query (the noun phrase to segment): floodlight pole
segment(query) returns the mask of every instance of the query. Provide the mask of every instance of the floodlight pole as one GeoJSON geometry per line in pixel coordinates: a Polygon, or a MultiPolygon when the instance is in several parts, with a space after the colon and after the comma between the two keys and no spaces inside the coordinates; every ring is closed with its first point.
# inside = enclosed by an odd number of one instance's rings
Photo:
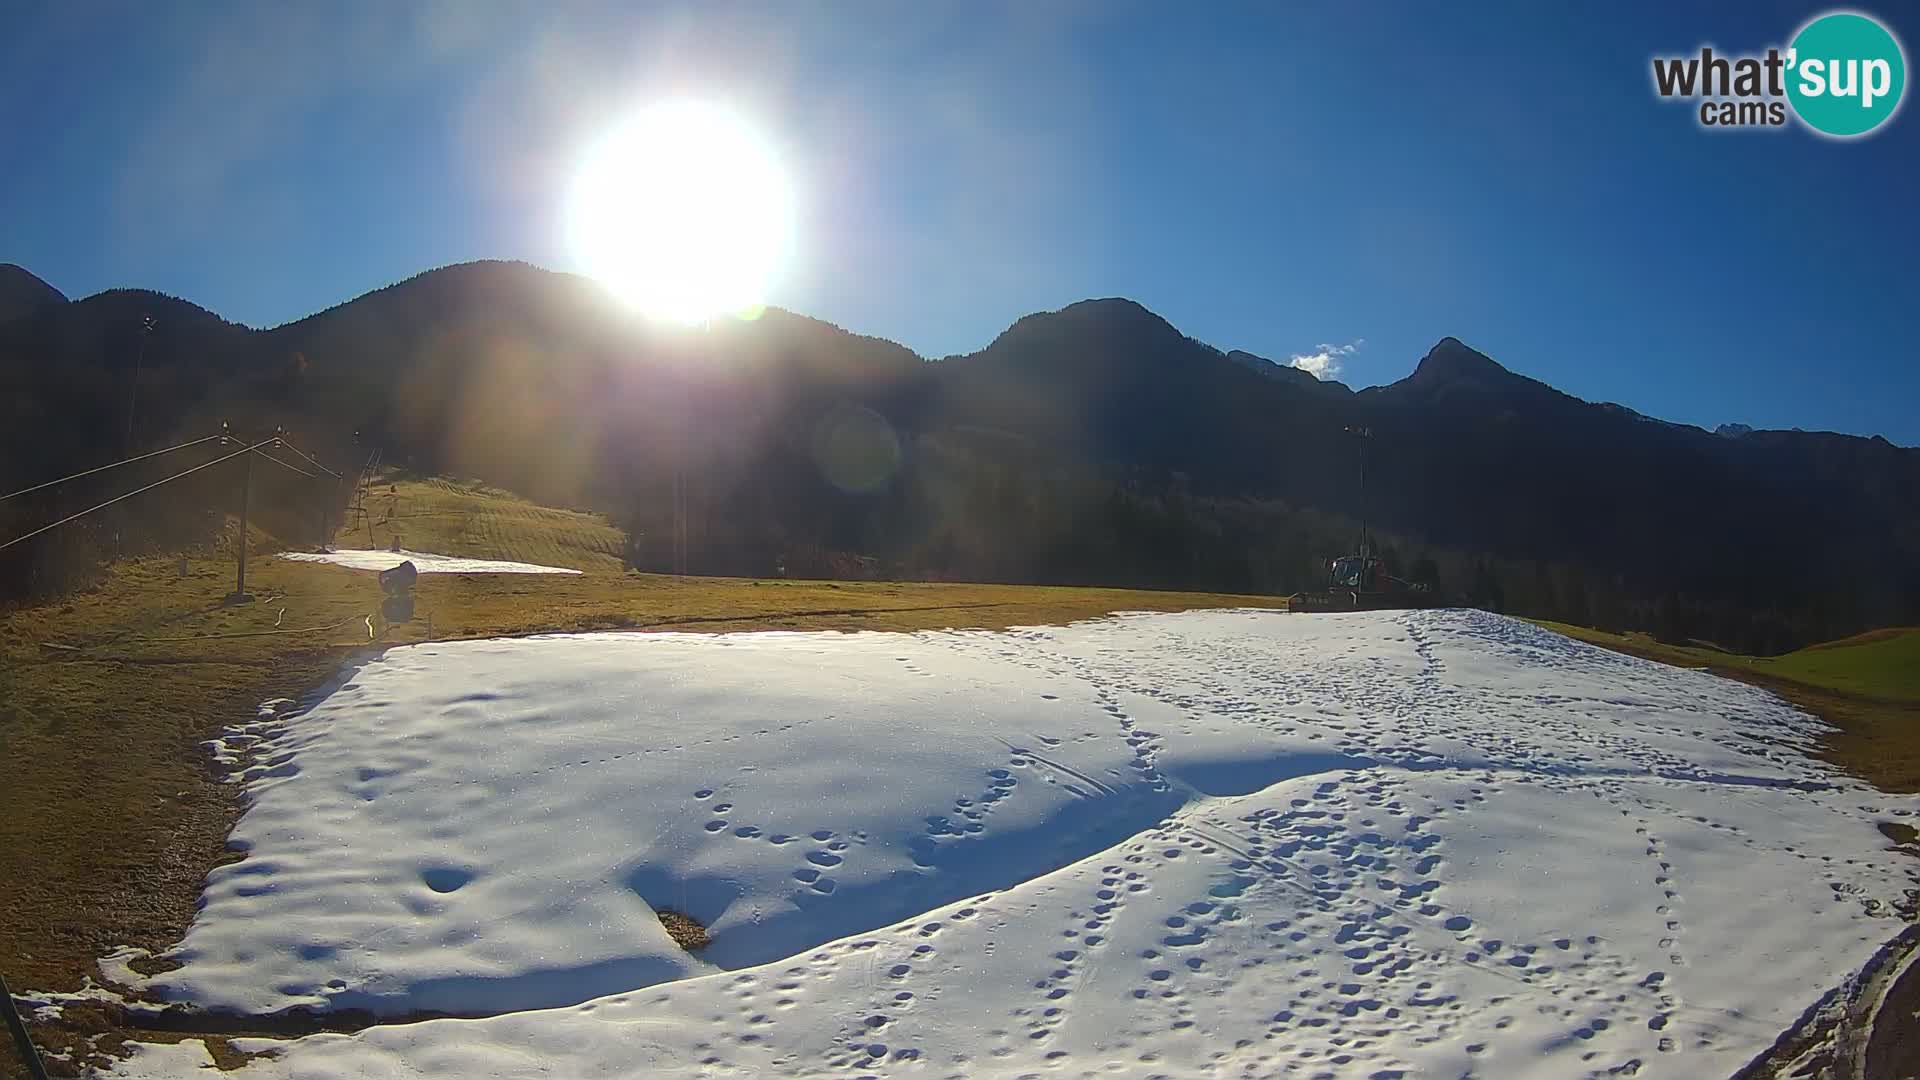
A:
{"type": "Polygon", "coordinates": [[[1372,435],[1370,427],[1360,426],[1347,426],[1345,431],[1359,439],[1359,480],[1358,493],[1360,524],[1360,554],[1363,559],[1371,557],[1371,550],[1368,526],[1368,506],[1366,496],[1366,485],[1368,449],[1372,435]]]}
{"type": "Polygon", "coordinates": [[[248,513],[251,475],[254,455],[250,453],[244,456],[237,543],[237,565],[236,588],[229,600],[235,603],[244,603],[248,601],[245,585],[248,538],[248,513]]]}
{"type": "Polygon", "coordinates": [[[138,384],[146,346],[151,333],[155,325],[155,319],[150,314],[142,316],[140,331],[140,343],[138,348],[130,382],[129,397],[129,405],[125,436],[123,444],[125,454],[131,457],[137,400],[138,384]]]}

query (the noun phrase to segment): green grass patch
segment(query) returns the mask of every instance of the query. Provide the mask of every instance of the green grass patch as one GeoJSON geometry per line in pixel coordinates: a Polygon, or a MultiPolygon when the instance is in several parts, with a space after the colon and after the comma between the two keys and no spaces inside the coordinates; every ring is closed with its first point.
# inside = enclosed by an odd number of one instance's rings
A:
{"type": "Polygon", "coordinates": [[[1545,620],[1532,620],[1537,624],[1575,638],[1661,660],[1678,666],[1738,668],[1819,688],[1896,701],[1920,702],[1920,628],[1892,628],[1872,631],[1832,642],[1818,644],[1776,657],[1757,657],[1734,653],[1702,641],[1683,646],[1660,642],[1640,632],[1617,633],[1545,620]]]}
{"type": "Polygon", "coordinates": [[[1920,627],[1882,629],[1829,643],[1813,646],[1775,658],[1763,658],[1752,661],[1757,670],[1764,670],[1801,682],[1848,692],[1903,701],[1920,701],[1920,627]]]}

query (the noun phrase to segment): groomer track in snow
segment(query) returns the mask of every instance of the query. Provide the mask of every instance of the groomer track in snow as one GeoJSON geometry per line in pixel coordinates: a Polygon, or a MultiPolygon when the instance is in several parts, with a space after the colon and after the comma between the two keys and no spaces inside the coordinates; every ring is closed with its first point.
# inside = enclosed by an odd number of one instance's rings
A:
{"type": "MultiPolygon", "coordinates": [[[[1806,755],[1821,725],[1753,687],[1606,652],[1500,616],[1450,610],[1321,615],[1222,611],[1126,616],[1058,628],[905,634],[585,635],[410,645],[363,665],[303,709],[271,707],[217,749],[244,761],[251,805],[233,836],[247,857],[212,874],[198,921],[150,989],[199,1007],[262,1015],[296,1007],[487,1016],[236,1045],[269,1054],[240,1077],[953,1075],[1715,1076],[1732,1074],[1898,934],[1912,866],[1875,826],[1913,819],[1914,799],[1878,794],[1806,755]],[[691,955],[671,942],[654,910],[686,911],[708,926],[713,944],[691,955]]],[[[195,1042],[141,1048],[125,1075],[178,1075],[207,1057],[195,1042]]]]}

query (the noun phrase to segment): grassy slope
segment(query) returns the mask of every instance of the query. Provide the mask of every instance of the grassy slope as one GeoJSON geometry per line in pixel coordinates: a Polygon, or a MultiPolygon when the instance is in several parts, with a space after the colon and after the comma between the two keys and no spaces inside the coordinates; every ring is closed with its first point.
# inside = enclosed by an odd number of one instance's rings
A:
{"type": "Polygon", "coordinates": [[[375,485],[364,501],[365,515],[352,515],[337,537],[337,546],[387,549],[395,540],[408,549],[457,556],[503,559],[586,570],[620,570],[621,532],[598,515],[535,505],[479,483],[429,479],[375,485]]]}
{"type": "Polygon", "coordinates": [[[1895,628],[1875,631],[1834,642],[1813,646],[1776,658],[1762,658],[1752,661],[1755,669],[1826,688],[1902,701],[1920,702],[1920,628],[1895,628]]]}
{"type": "Polygon", "coordinates": [[[1677,666],[1702,668],[1766,688],[1833,724],[1837,730],[1824,743],[1827,759],[1886,791],[1920,792],[1920,629],[1907,628],[1876,631],[1770,658],[1743,656],[1708,647],[1686,647],[1663,644],[1642,633],[1620,634],[1540,620],[1542,626],[1584,641],[1677,666]]]}
{"type": "MultiPolygon", "coordinates": [[[[297,697],[320,686],[344,663],[389,644],[437,638],[612,628],[905,630],[1057,623],[1123,610],[1279,604],[1269,597],[985,585],[685,579],[619,572],[617,532],[593,517],[536,507],[504,494],[417,480],[368,499],[377,546],[385,548],[395,527],[411,549],[574,566],[583,576],[431,575],[419,579],[415,620],[370,643],[368,619],[380,602],[375,575],[326,565],[256,557],[249,565],[250,606],[221,606],[234,581],[232,561],[210,552],[189,558],[184,578],[171,557],[117,565],[101,588],[58,603],[0,614],[0,970],[16,988],[73,990],[96,971],[94,959],[117,945],[162,949],[184,933],[205,873],[225,858],[224,839],[239,808],[234,790],[210,770],[203,743],[271,697],[297,697]]],[[[43,1045],[70,1049],[91,1036],[110,1043],[124,1030],[111,1014],[70,1007],[67,1022],[36,1027],[43,1045]]],[[[11,1074],[11,1046],[0,1042],[0,1074],[11,1074]]],[[[340,544],[367,546],[363,521],[359,537],[340,544]]]]}

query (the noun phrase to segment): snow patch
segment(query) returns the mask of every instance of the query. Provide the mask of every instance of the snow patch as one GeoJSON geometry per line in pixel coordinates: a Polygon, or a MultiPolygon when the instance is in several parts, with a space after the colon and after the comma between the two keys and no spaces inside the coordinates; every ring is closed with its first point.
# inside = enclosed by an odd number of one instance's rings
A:
{"type": "Polygon", "coordinates": [[[920,634],[585,635],[426,644],[388,650],[300,713],[278,708],[245,746],[250,807],[233,835],[249,856],[210,874],[202,914],[151,989],[197,1005],[266,1013],[296,1006],[502,1014],[242,1046],[276,1052],[244,1076],[807,1075],[923,1064],[969,1076],[1012,1077],[1054,1067],[1119,1075],[1729,1074],[1893,939],[1912,872],[1874,825],[1920,803],[1874,792],[1806,755],[1821,725],[1756,688],[1612,654],[1499,616],[1457,611],[1301,615],[1232,611],[1122,617],[1059,628],[920,634]],[[654,911],[688,912],[714,936],[693,956],[671,943],[654,911]]]}
{"type": "Polygon", "coordinates": [[[281,552],[277,557],[295,561],[330,563],[358,570],[385,571],[399,565],[404,561],[412,561],[419,573],[503,573],[579,575],[581,570],[509,561],[466,558],[406,550],[396,551],[360,549],[342,549],[322,553],[281,552]]]}
{"type": "Polygon", "coordinates": [[[217,1072],[215,1063],[204,1042],[197,1039],[185,1039],[174,1043],[126,1043],[130,1057],[116,1063],[111,1075],[128,1080],[178,1080],[182,1077],[224,1075],[217,1072]]]}

